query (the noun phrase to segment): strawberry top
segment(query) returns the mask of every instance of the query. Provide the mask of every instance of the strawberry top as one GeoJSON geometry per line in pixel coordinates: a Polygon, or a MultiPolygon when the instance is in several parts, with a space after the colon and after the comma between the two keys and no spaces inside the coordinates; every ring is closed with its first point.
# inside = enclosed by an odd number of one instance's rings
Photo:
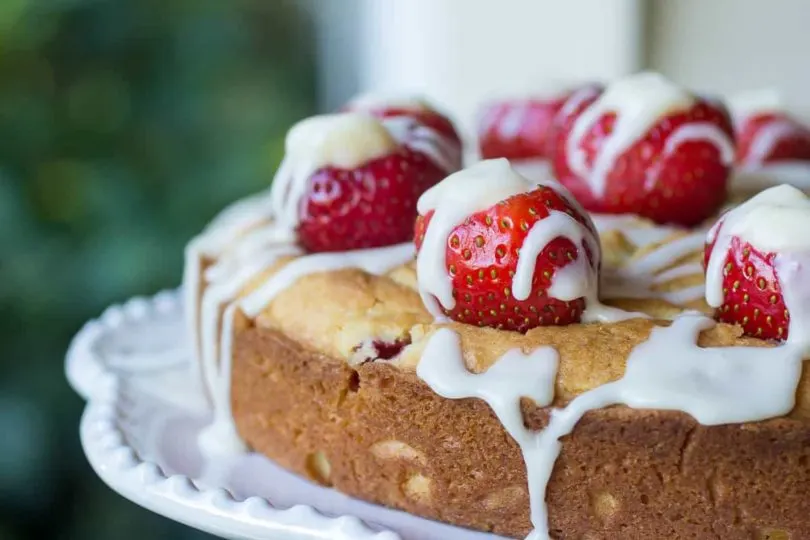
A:
{"type": "Polygon", "coordinates": [[[539,325],[568,324],[580,321],[589,301],[598,304],[596,292],[600,250],[597,234],[588,216],[564,190],[551,185],[533,185],[514,171],[506,160],[491,160],[480,163],[449,177],[423,195],[419,202],[420,216],[416,222],[417,269],[420,291],[427,306],[434,314],[470,324],[524,332],[539,325]]]}
{"type": "Polygon", "coordinates": [[[692,226],[714,214],[725,200],[729,166],[733,159],[732,128],[727,112],[716,102],[698,97],[676,86],[657,74],[641,73],[615,82],[602,92],[587,88],[574,93],[558,115],[550,145],[554,170],[557,177],[585,207],[594,212],[618,214],[625,213],[638,214],[658,222],[692,226]]]}
{"type": "Polygon", "coordinates": [[[766,190],[723,216],[708,234],[705,255],[706,277],[706,298],[709,305],[716,308],[716,317],[721,321],[740,324],[747,335],[765,339],[786,340],[806,346],[810,343],[810,238],[806,233],[810,224],[810,200],[801,192],[787,184],[766,190]]]}
{"type": "MultiPolygon", "coordinates": [[[[309,251],[340,251],[383,246],[410,240],[418,197],[428,188],[443,178],[447,172],[423,152],[411,147],[411,131],[391,129],[382,121],[370,115],[358,113],[342,113],[315,117],[302,121],[291,129],[287,137],[285,158],[277,173],[271,192],[273,211],[277,224],[296,235],[299,242],[309,251]]],[[[429,140],[420,140],[421,149],[430,150],[429,140]]]]}

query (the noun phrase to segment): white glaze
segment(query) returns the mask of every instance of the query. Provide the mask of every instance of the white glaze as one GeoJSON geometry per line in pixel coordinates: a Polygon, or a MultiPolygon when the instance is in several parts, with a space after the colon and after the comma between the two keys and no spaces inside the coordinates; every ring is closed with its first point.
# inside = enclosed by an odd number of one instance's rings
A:
{"type": "MultiPolygon", "coordinates": [[[[505,199],[535,189],[536,185],[517,173],[504,158],[481,162],[449,177],[423,194],[417,204],[421,216],[433,211],[417,260],[417,272],[420,294],[426,307],[440,322],[445,320],[441,308],[452,310],[456,303],[452,296],[452,283],[446,267],[446,246],[452,230],[471,214],[484,210],[505,199]]],[[[598,239],[584,226],[566,214],[552,211],[548,217],[534,224],[522,246],[513,280],[513,294],[517,300],[525,300],[529,294],[537,256],[552,239],[559,237],[569,238],[580,249],[587,244],[592,254],[592,263],[581,251],[573,262],[556,271],[549,293],[556,298],[567,300],[584,297],[586,301],[586,309],[582,316],[583,322],[614,321],[641,316],[600,304],[598,297],[598,279],[596,270],[601,262],[601,249],[598,239]]],[[[584,217],[588,215],[566,190],[557,183],[540,183],[554,189],[584,217]]]]}
{"type": "Polygon", "coordinates": [[[534,186],[526,179],[513,170],[506,159],[484,161],[451,175],[425,192],[418,201],[417,208],[421,216],[434,211],[417,258],[417,272],[420,294],[428,310],[435,316],[441,316],[442,312],[437,302],[449,310],[456,306],[452,294],[452,283],[446,267],[446,249],[448,238],[453,229],[472,214],[486,209],[499,201],[531,190],[534,186]]]}
{"type": "Polygon", "coordinates": [[[219,361],[210,366],[215,373],[211,378],[212,384],[211,391],[214,410],[212,423],[199,436],[200,449],[208,455],[226,455],[244,450],[244,446],[236,431],[231,410],[231,379],[234,324],[239,312],[253,319],[281,292],[306,275],[348,268],[359,268],[371,273],[380,274],[405,263],[413,258],[414,252],[413,244],[409,242],[389,247],[336,253],[319,253],[303,256],[291,261],[267,279],[250,294],[228,305],[222,317],[222,327],[219,336],[219,361]]]}
{"type": "Polygon", "coordinates": [[[787,119],[781,119],[768,122],[757,130],[752,141],[748,152],[743,163],[743,167],[752,167],[761,166],[768,156],[783,139],[796,135],[799,131],[796,125],[791,121],[787,119]]]}
{"type": "MultiPolygon", "coordinates": [[[[584,249],[587,245],[596,258],[601,251],[598,239],[579,222],[566,213],[552,210],[546,218],[535,223],[529,231],[521,248],[512,285],[512,294],[518,300],[526,300],[530,296],[537,257],[554,238],[562,237],[570,240],[578,251],[577,259],[586,258],[584,249]]],[[[564,270],[577,265],[572,263],[561,269],[556,271],[549,293],[551,297],[564,301],[570,301],[590,293],[591,284],[596,281],[596,267],[587,263],[588,271],[565,274],[564,270]]]]}
{"type": "Polygon", "coordinates": [[[624,268],[627,272],[637,276],[655,274],[669,267],[678,260],[703,249],[705,242],[705,231],[699,230],[689,234],[665,243],[646,253],[629,261],[624,268]]]}
{"type": "Polygon", "coordinates": [[[693,96],[656,73],[645,72],[633,75],[612,83],[575,121],[566,145],[570,169],[587,181],[596,195],[604,194],[606,177],[616,159],[654,126],[660,118],[666,115],[689,109],[695,101],[693,96]],[[603,115],[615,112],[616,118],[612,133],[604,140],[590,168],[588,167],[585,152],[581,146],[584,137],[603,115]]]}
{"type": "MultiPolygon", "coordinates": [[[[788,185],[782,185],[765,190],[724,215],[710,233],[707,241],[717,240],[718,247],[721,241],[730,241],[731,236],[739,236],[761,251],[768,252],[804,252],[810,249],[810,237],[807,233],[810,228],[810,201],[800,190],[788,185]]],[[[706,278],[715,285],[721,282],[724,256],[710,259],[706,278]]],[[[713,253],[718,251],[716,246],[713,253]]],[[[708,288],[719,289],[715,286],[708,288]]]]}
{"type": "Polygon", "coordinates": [[[295,259],[263,282],[256,283],[256,290],[237,302],[237,295],[282,257],[301,254],[300,249],[294,245],[301,201],[311,174],[325,166],[354,168],[404,145],[436,161],[439,166],[453,168],[452,159],[458,159],[459,145],[453,146],[438,133],[406,117],[380,120],[364,113],[342,113],[310,118],[294,126],[287,136],[285,157],[270,192],[236,204],[221,214],[187,249],[184,289],[188,308],[188,323],[200,369],[214,407],[214,422],[200,436],[201,450],[210,453],[228,453],[244,449],[232,422],[230,407],[230,378],[233,326],[239,311],[253,318],[281,291],[306,274],[349,267],[363,268],[370,272],[383,272],[412,258],[413,250],[411,243],[394,247],[343,253],[323,253],[295,259]],[[200,275],[203,258],[216,260],[204,276],[200,275]]]}
{"type": "Polygon", "coordinates": [[[803,301],[810,296],[810,273],[807,269],[810,262],[810,237],[807,233],[810,228],[810,200],[800,191],[792,186],[782,185],[764,191],[724,215],[712,229],[707,238],[708,242],[715,242],[706,269],[706,300],[709,305],[716,308],[723,304],[723,268],[733,238],[737,237],[764,253],[776,253],[774,260],[777,280],[790,315],[788,343],[795,344],[805,347],[810,343],[810,305],[803,301]]]}
{"type": "Polygon", "coordinates": [[[752,90],[744,92],[731,96],[727,101],[728,107],[734,121],[735,125],[740,126],[749,118],[754,115],[783,112],[785,107],[782,98],[779,93],[775,88],[766,88],[764,89],[752,90]]]}
{"type": "Polygon", "coordinates": [[[701,275],[703,271],[701,263],[686,263],[672,267],[677,261],[696,252],[702,252],[705,240],[703,231],[698,231],[664,244],[641,256],[627,262],[624,267],[613,270],[603,270],[601,283],[600,294],[603,298],[625,298],[630,299],[659,298],[679,306],[696,300],[704,296],[704,288],[702,284],[671,291],[658,290],[658,286],[676,278],[692,275],[701,275]]]}
{"type": "Polygon", "coordinates": [[[692,262],[673,267],[656,274],[653,279],[653,282],[657,284],[665,283],[674,279],[691,275],[703,274],[703,265],[698,262],[692,262]]]}
{"type": "Polygon", "coordinates": [[[785,160],[783,161],[739,167],[732,172],[730,184],[732,192],[746,192],[757,191],[783,184],[790,184],[804,191],[810,191],[810,162],[798,160],[785,160]]]}
{"type": "Polygon", "coordinates": [[[546,184],[551,183],[558,183],[553,174],[551,162],[543,158],[532,158],[530,159],[510,160],[512,167],[521,175],[533,182],[546,184]]]}
{"type": "Polygon", "coordinates": [[[405,116],[398,116],[382,119],[381,121],[383,125],[396,140],[410,150],[423,154],[439,168],[448,174],[457,171],[460,165],[462,149],[458,142],[448,137],[436,130],[419,122],[416,118],[405,116]]]}
{"type": "Polygon", "coordinates": [[[550,405],[553,399],[558,360],[557,352],[552,347],[542,347],[526,355],[518,349],[510,350],[485,372],[477,375],[468,371],[463,359],[458,335],[450,329],[440,328],[430,337],[417,368],[417,375],[422,379],[438,394],[449,399],[458,399],[476,397],[485,401],[492,409],[507,432],[521,446],[527,471],[531,508],[531,517],[535,526],[544,521],[544,500],[545,482],[535,481],[538,476],[544,476],[544,471],[540,469],[543,464],[536,446],[537,434],[526,429],[521,410],[520,397],[528,397],[541,407],[550,405]]]}
{"type": "MultiPolygon", "coordinates": [[[[662,158],[659,164],[663,163],[663,159],[674,153],[679,146],[687,142],[709,142],[718,149],[721,161],[724,165],[731,165],[734,161],[735,149],[731,138],[716,125],[706,122],[683,124],[670,134],[665,143],[662,154],[662,158]]],[[[661,166],[652,168],[645,181],[645,189],[650,190],[655,188],[661,166]]]]}
{"type": "Polygon", "coordinates": [[[678,230],[675,226],[656,225],[645,218],[630,214],[597,214],[593,213],[589,216],[600,234],[614,230],[619,231],[637,247],[641,247],[664,240],[678,230]]]}
{"type": "Polygon", "coordinates": [[[670,327],[656,327],[649,339],[635,347],[628,358],[624,378],[583,393],[562,409],[552,410],[547,428],[538,432],[530,432],[525,428],[520,406],[520,397],[531,397],[541,408],[552,402],[557,359],[553,349],[540,348],[515,363],[515,352],[511,351],[481,375],[466,373],[457,335],[447,328],[433,333],[416,372],[434,391],[447,398],[479,397],[489,404],[507,431],[520,446],[527,469],[532,521],[535,528],[529,539],[549,540],[547,511],[544,495],[561,447],[560,438],[571,432],[586,412],[621,403],[633,408],[683,411],[691,415],[701,424],[708,425],[758,421],[787,414],[793,408],[795,392],[801,373],[803,348],[793,345],[764,349],[745,347],[700,348],[696,344],[700,331],[714,327],[714,321],[700,314],[688,313],[675,319],[670,327]]]}
{"type": "Polygon", "coordinates": [[[202,277],[201,272],[203,259],[213,259],[219,257],[236,239],[247,231],[267,221],[270,215],[270,192],[263,192],[232,204],[219,213],[204,230],[187,245],[184,257],[184,268],[182,284],[186,314],[187,331],[195,357],[199,358],[201,351],[201,338],[199,329],[200,313],[200,291],[202,287],[202,277]]]}

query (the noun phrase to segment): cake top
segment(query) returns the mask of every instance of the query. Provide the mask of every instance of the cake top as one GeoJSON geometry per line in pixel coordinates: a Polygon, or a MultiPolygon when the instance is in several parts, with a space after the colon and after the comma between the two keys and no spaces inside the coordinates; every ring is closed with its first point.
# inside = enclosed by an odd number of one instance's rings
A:
{"type": "MultiPolygon", "coordinates": [[[[431,388],[448,398],[476,397],[486,400],[523,451],[534,493],[542,493],[559,449],[559,441],[587,411],[612,405],[685,411],[706,424],[754,421],[787,414],[806,415],[810,383],[802,378],[802,360],[810,343],[810,247],[803,232],[810,223],[810,203],[801,191],[785,186],[773,188],[719,217],[735,149],[728,114],[722,104],[695,95],[655,74],[642,72],[602,88],[590,87],[572,93],[556,114],[549,138],[554,179],[528,181],[504,159],[487,160],[455,173],[462,146],[447,120],[433,111],[387,104],[371,113],[350,112],[304,120],[289,132],[284,159],[270,192],[229,209],[188,247],[185,284],[190,330],[213,399],[218,427],[230,421],[229,374],[234,335],[250,325],[281,332],[329,361],[380,362],[415,372],[431,388]],[[527,396],[562,406],[542,433],[529,432],[521,418],[520,399],[527,396]],[[619,219],[592,219],[587,211],[638,215],[619,219]]],[[[532,497],[532,517],[541,539],[546,517],[542,500],[532,497]]]]}

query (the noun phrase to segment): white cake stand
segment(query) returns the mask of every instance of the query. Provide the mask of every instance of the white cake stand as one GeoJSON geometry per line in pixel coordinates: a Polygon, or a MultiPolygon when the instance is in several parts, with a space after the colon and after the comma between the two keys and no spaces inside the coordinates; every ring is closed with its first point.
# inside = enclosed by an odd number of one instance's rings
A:
{"type": "Polygon", "coordinates": [[[190,357],[185,345],[181,298],[174,290],[148,299],[136,298],[123,305],[110,307],[101,317],[86,324],[73,340],[66,358],[66,373],[71,386],[88,402],[80,424],[81,443],[91,466],[101,479],[121,495],[153,512],[224,538],[252,540],[300,540],[307,539],[352,540],[492,540],[502,537],[457,528],[350,498],[331,489],[316,486],[288,472],[258,454],[208,461],[197,450],[196,435],[210,416],[209,406],[197,381],[191,374],[190,357]]]}

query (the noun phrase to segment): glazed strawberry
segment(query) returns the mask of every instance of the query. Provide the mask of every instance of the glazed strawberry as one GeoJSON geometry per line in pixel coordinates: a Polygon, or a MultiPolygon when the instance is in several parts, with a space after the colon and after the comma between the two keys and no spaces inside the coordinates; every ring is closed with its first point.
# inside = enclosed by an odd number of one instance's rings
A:
{"type": "Polygon", "coordinates": [[[421,141],[422,152],[412,149],[413,135],[409,129],[390,130],[384,121],[363,113],[339,113],[308,118],[293,126],[286,138],[284,159],[276,175],[271,192],[272,211],[282,235],[296,236],[298,242],[309,251],[342,251],[385,246],[411,240],[418,199],[423,192],[446,176],[447,172],[429,157],[431,146],[425,141],[421,141]]]}
{"type": "MultiPolygon", "coordinates": [[[[783,340],[788,336],[788,321],[786,308],[774,266],[774,253],[764,253],[758,250],[749,243],[736,236],[731,239],[723,267],[722,291],[724,296],[722,305],[717,308],[715,316],[719,321],[742,325],[745,334],[759,338],[783,340]]],[[[716,242],[706,245],[705,260],[707,266],[716,242]]]]}
{"type": "MultiPolygon", "coordinates": [[[[579,322],[587,303],[584,296],[564,300],[554,297],[552,288],[562,269],[570,265],[586,263],[594,275],[599,262],[598,243],[587,244],[585,238],[596,239],[596,233],[590,220],[576,205],[557,189],[541,185],[532,190],[516,194],[481,211],[473,213],[452,229],[444,244],[446,269],[452,288],[453,307],[449,309],[442,305],[442,311],[451,319],[468,324],[521,332],[543,325],[564,325],[579,322]],[[533,273],[527,275],[528,290],[519,293],[516,287],[523,287],[518,281],[520,251],[533,253],[529,239],[530,231],[543,221],[548,228],[548,243],[533,246],[539,250],[533,265],[533,273]],[[570,227],[579,232],[580,239],[570,237],[570,227]],[[560,222],[569,227],[556,233],[560,222]]],[[[415,241],[418,250],[428,249],[423,243],[435,213],[431,211],[417,218],[415,226],[415,241]]]]}
{"type": "Polygon", "coordinates": [[[423,155],[405,148],[401,148],[389,155],[375,159],[351,170],[329,167],[321,168],[311,178],[302,206],[298,235],[299,241],[309,252],[340,251],[383,246],[409,241],[412,237],[417,200],[424,191],[442,179],[446,174],[423,155]]]}
{"type": "Polygon", "coordinates": [[[479,151],[482,159],[502,157],[515,160],[547,157],[547,136],[555,117],[571,93],[566,92],[546,99],[531,99],[497,102],[489,104],[482,112],[478,128],[479,151]]]}
{"type": "Polygon", "coordinates": [[[387,118],[408,117],[413,118],[428,127],[433,129],[461,146],[461,139],[456,129],[450,119],[436,110],[425,101],[417,98],[400,99],[394,98],[386,99],[373,96],[361,96],[347,103],[344,110],[366,112],[380,118],[387,118]]]}
{"type": "Polygon", "coordinates": [[[725,200],[730,166],[734,153],[732,129],[727,110],[717,102],[696,96],[673,85],[657,74],[643,73],[615,82],[602,92],[587,88],[573,94],[556,118],[550,145],[550,154],[555,175],[588,210],[601,213],[641,215],[657,222],[694,226],[717,212],[725,200]]]}
{"type": "Polygon", "coordinates": [[[802,161],[810,161],[810,128],[803,125],[785,113],[776,111],[752,115],[741,121],[737,127],[737,162],[748,167],[770,163],[795,160],[802,161]]]}
{"type": "Polygon", "coordinates": [[[715,317],[721,321],[740,325],[747,335],[765,339],[784,340],[789,339],[796,345],[807,347],[810,340],[807,330],[810,326],[810,312],[806,307],[810,301],[810,237],[806,234],[810,226],[810,199],[799,189],[785,184],[766,189],[722,216],[709,233],[705,250],[706,284],[706,301],[715,311],[715,317]]]}

